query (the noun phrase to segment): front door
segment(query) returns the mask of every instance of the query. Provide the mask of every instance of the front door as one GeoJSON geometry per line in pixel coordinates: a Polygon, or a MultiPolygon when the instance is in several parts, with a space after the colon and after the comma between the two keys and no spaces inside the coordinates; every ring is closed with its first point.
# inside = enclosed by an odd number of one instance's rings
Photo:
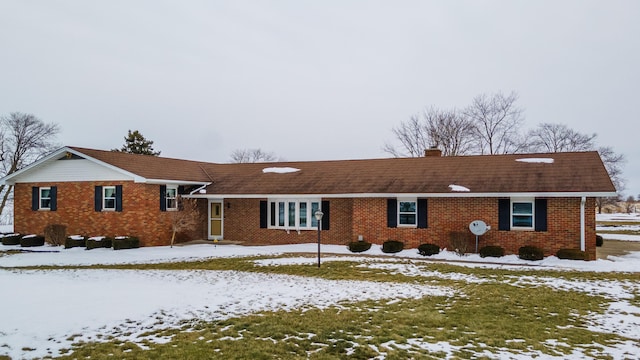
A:
{"type": "Polygon", "coordinates": [[[221,201],[210,201],[209,204],[209,239],[214,240],[218,240],[222,239],[223,235],[223,207],[221,201]]]}

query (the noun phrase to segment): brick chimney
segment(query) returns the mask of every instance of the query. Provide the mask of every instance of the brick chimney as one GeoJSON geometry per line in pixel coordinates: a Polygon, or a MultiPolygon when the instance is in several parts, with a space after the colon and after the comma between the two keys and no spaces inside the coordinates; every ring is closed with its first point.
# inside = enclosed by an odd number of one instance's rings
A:
{"type": "Polygon", "coordinates": [[[432,147],[428,149],[425,149],[424,154],[425,157],[438,157],[442,156],[442,151],[436,147],[432,147]]]}

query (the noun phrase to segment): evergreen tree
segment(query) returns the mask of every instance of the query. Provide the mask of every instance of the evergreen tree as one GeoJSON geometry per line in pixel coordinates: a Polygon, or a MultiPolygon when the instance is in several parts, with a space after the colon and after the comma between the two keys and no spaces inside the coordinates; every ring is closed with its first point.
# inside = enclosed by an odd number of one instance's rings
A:
{"type": "Polygon", "coordinates": [[[125,138],[124,136],[125,142],[121,149],[114,149],[111,151],[124,152],[134,154],[150,155],[155,156],[159,156],[161,152],[159,151],[154,151],[153,146],[154,141],[148,140],[137,130],[134,131],[128,130],[128,134],[125,138]]]}

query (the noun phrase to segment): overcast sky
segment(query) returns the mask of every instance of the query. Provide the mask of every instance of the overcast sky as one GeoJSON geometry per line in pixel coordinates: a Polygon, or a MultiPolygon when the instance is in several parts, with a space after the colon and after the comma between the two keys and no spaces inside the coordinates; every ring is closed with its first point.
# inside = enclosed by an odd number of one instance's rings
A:
{"type": "Polygon", "coordinates": [[[623,171],[627,180],[626,194],[640,195],[640,149],[637,142],[640,130],[640,1],[306,1],[302,0],[280,1],[74,1],[0,0],[0,116],[17,111],[36,115],[43,120],[61,125],[60,144],[105,149],[120,148],[128,129],[141,131],[164,156],[227,163],[234,148],[260,148],[287,160],[309,160],[389,157],[381,150],[385,142],[393,142],[392,128],[428,106],[465,107],[476,94],[517,91],[526,119],[526,130],[544,122],[565,124],[579,132],[597,135],[597,145],[612,147],[628,159],[623,171]]]}

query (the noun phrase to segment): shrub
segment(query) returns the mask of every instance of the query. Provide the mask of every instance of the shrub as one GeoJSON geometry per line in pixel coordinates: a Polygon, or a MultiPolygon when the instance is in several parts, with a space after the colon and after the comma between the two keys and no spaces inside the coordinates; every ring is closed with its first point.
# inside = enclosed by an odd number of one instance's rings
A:
{"type": "Polygon", "coordinates": [[[66,226],[59,224],[50,224],[45,227],[44,232],[45,242],[52,245],[56,246],[60,246],[65,242],[66,238],[66,226]]]}
{"type": "Polygon", "coordinates": [[[38,235],[26,235],[21,238],[20,243],[21,247],[30,247],[43,246],[45,242],[45,240],[44,236],[38,235]]]}
{"type": "Polygon", "coordinates": [[[370,249],[372,245],[371,243],[364,241],[355,241],[348,243],[347,247],[351,252],[358,253],[366,251],[370,249]]]}
{"type": "Polygon", "coordinates": [[[20,234],[8,234],[2,237],[2,244],[5,245],[20,245],[20,241],[22,237],[22,235],[20,234]]]}
{"type": "Polygon", "coordinates": [[[467,253],[470,245],[469,233],[465,232],[450,232],[449,236],[450,238],[450,243],[451,247],[457,254],[461,256],[467,253]]]}
{"type": "Polygon", "coordinates": [[[86,250],[89,250],[97,248],[110,248],[112,247],[113,239],[108,237],[104,237],[100,236],[102,237],[93,237],[86,240],[86,250]]]}
{"type": "Polygon", "coordinates": [[[65,249],[76,247],[86,247],[86,237],[78,235],[72,235],[74,236],[67,237],[65,240],[65,249]]]}
{"type": "Polygon", "coordinates": [[[596,235],[596,246],[599,247],[603,246],[604,239],[603,238],[601,235],[596,235]]]}
{"type": "Polygon", "coordinates": [[[544,256],[543,250],[537,247],[533,246],[524,246],[519,249],[519,258],[525,260],[529,260],[534,261],[541,260],[545,257],[544,256]]]}
{"type": "Polygon", "coordinates": [[[139,248],[139,239],[135,237],[129,237],[123,236],[125,237],[116,237],[113,241],[113,250],[128,249],[139,248]]]}
{"type": "Polygon", "coordinates": [[[505,255],[505,249],[500,246],[483,246],[479,251],[479,253],[482,258],[489,257],[501,257],[505,255]]]}
{"type": "Polygon", "coordinates": [[[559,259],[580,260],[587,260],[587,253],[578,249],[561,249],[557,251],[556,255],[559,259]]]}
{"type": "Polygon", "coordinates": [[[439,253],[440,249],[438,245],[433,244],[429,243],[425,243],[418,246],[418,252],[420,255],[427,256],[435,255],[439,253]]]}
{"type": "Polygon", "coordinates": [[[396,253],[402,251],[404,247],[404,243],[394,240],[388,240],[383,243],[382,248],[382,252],[387,253],[396,253]]]}

